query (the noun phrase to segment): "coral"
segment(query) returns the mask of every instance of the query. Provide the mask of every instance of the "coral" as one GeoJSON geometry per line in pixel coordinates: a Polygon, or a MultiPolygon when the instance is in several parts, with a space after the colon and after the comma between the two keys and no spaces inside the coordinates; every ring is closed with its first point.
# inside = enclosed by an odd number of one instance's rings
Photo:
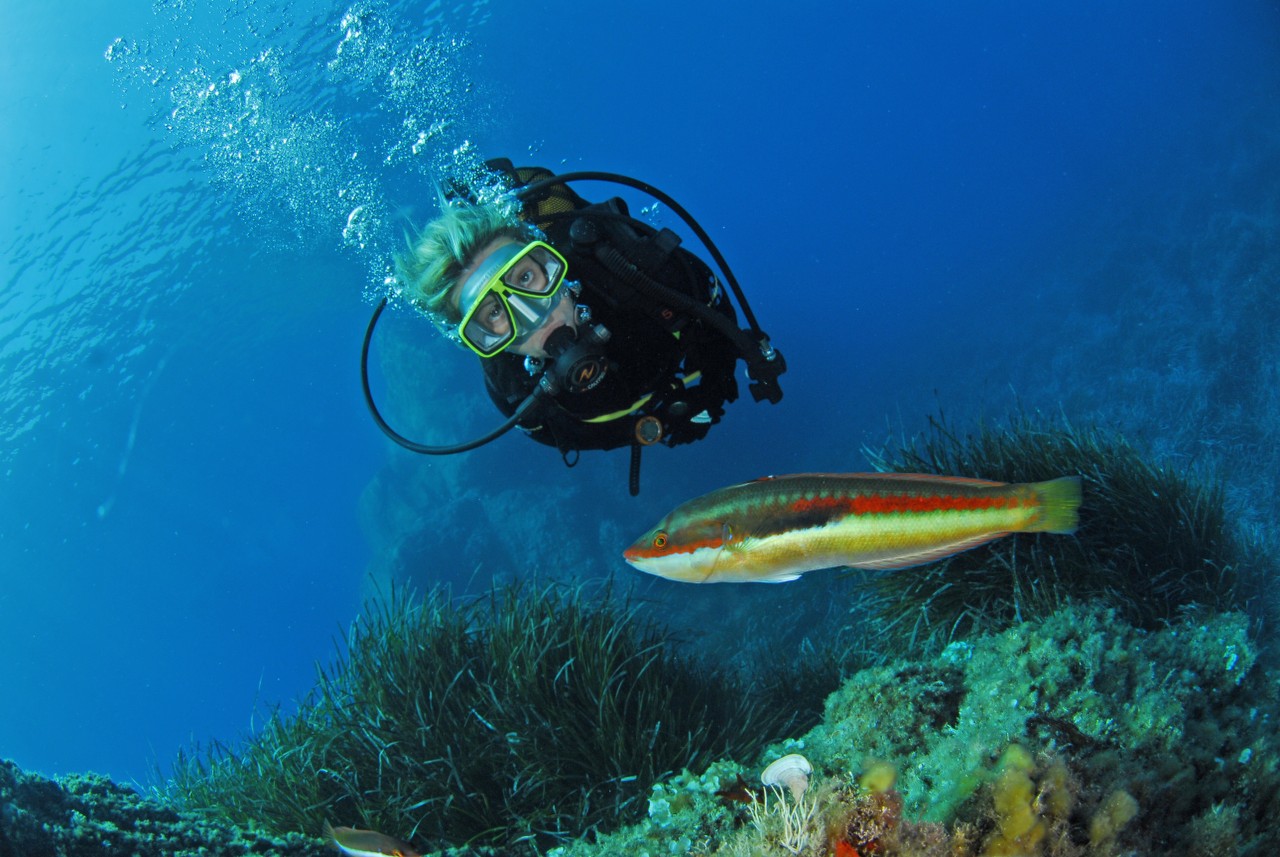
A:
{"type": "Polygon", "coordinates": [[[252,820],[276,831],[320,831],[324,820],[379,830],[403,839],[422,841],[551,844],[639,818],[649,786],[674,769],[705,766],[718,756],[748,755],[784,730],[788,713],[759,710],[736,676],[677,655],[665,630],[638,620],[633,608],[606,595],[590,599],[579,589],[509,587],[464,604],[436,591],[420,603],[403,591],[370,603],[349,641],[347,658],[322,674],[316,691],[293,718],[274,717],[236,751],[218,747],[203,759],[182,757],[167,792],[184,807],[208,809],[232,820],[252,820]]]}

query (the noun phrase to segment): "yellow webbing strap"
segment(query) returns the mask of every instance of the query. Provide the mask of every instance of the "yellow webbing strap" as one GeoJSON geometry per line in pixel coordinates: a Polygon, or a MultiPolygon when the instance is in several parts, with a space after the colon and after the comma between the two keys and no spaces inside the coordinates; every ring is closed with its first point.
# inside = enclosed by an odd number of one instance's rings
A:
{"type": "MultiPolygon", "coordinates": [[[[634,413],[648,403],[652,398],[652,394],[647,394],[626,409],[581,420],[587,423],[602,423],[625,417],[634,413]]],[[[701,374],[700,370],[679,379],[686,388],[699,380],[701,374]]]]}

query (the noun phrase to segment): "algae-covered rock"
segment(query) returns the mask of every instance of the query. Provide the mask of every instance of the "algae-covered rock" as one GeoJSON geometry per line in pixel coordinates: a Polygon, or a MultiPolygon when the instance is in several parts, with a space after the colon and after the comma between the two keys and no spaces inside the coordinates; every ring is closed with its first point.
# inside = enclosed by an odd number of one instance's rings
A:
{"type": "MultiPolygon", "coordinates": [[[[901,785],[909,810],[941,822],[990,777],[991,765],[1011,742],[1086,760],[1094,767],[1114,768],[1126,753],[1152,758],[1169,776],[1191,775],[1185,765],[1209,762],[1227,748],[1244,751],[1243,736],[1257,732],[1229,702],[1244,700],[1237,690],[1255,661],[1245,619],[1240,613],[1218,616],[1204,624],[1188,623],[1150,634],[1121,622],[1109,611],[1069,608],[1038,624],[1026,623],[999,634],[954,644],[929,664],[904,663],[858,674],[828,699],[826,720],[805,739],[813,755],[846,768],[857,768],[867,756],[891,760],[902,768],[901,785]]],[[[1203,792],[1208,785],[1201,780],[1193,791],[1203,792]]],[[[1212,790],[1227,794],[1226,783],[1212,790]]]]}
{"type": "Polygon", "coordinates": [[[276,837],[213,821],[195,813],[180,812],[92,773],[53,780],[24,772],[12,762],[0,761],[0,857],[100,857],[105,854],[133,857],[210,857],[214,855],[278,855],[282,857],[319,857],[330,853],[320,840],[298,834],[276,837]]]}
{"type": "Polygon", "coordinates": [[[1188,843],[1212,841],[1217,854],[1229,843],[1240,853],[1280,853],[1280,834],[1273,823],[1280,780],[1274,722],[1277,715],[1276,677],[1260,669],[1243,614],[1222,614],[1182,622],[1158,631],[1138,630],[1103,608],[1072,607],[1039,621],[954,644],[933,659],[900,662],[859,672],[828,698],[823,724],[775,747],[747,767],[721,763],[700,777],[689,774],[656,787],[650,820],[592,845],[580,843],[565,851],[566,857],[607,854],[781,855],[776,838],[748,807],[762,796],[758,779],[762,764],[786,753],[803,752],[814,765],[815,829],[826,830],[797,853],[808,855],[981,855],[1167,854],[1188,843]],[[898,773],[891,794],[859,784],[859,775],[889,765],[898,773]]]}
{"type": "Polygon", "coordinates": [[[952,645],[930,664],[901,664],[858,674],[828,699],[826,721],[803,739],[809,755],[836,770],[857,770],[869,757],[897,764],[908,817],[948,823],[960,820],[980,823],[990,812],[977,793],[990,792],[1000,773],[996,761],[1013,744],[1028,748],[1041,760],[1029,772],[1042,792],[1053,760],[1065,761],[1077,786],[1078,801],[1068,834],[1088,840],[1081,832],[1103,811],[1109,820],[1120,816],[1103,805],[1107,797],[1120,789],[1137,803],[1137,815],[1114,827],[1121,841],[1128,832],[1130,846],[1177,842],[1184,821],[1214,805],[1247,799],[1245,784],[1276,751],[1272,728],[1276,700],[1260,674],[1245,688],[1256,659],[1243,614],[1218,615],[1204,621],[1188,621],[1157,632],[1142,632],[1102,609],[1073,608],[1058,612],[1041,623],[1025,623],[1002,633],[952,645]]]}

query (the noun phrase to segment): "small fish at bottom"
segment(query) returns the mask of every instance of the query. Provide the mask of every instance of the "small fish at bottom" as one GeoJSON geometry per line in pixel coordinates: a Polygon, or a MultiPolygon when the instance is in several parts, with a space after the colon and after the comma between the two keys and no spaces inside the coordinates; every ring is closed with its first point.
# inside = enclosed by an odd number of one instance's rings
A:
{"type": "Polygon", "coordinates": [[[624,551],[625,561],[642,571],[680,582],[786,582],[812,570],[844,566],[867,569],[901,569],[938,560],[1015,532],[1074,533],[1082,496],[1079,476],[1069,476],[1037,483],[1005,483],[968,478],[904,473],[856,473],[852,474],[802,474],[764,478],[720,489],[680,505],[624,551]]]}
{"type": "Polygon", "coordinates": [[[347,827],[333,827],[326,821],[323,835],[340,853],[354,857],[421,857],[421,855],[407,844],[378,832],[347,827]]]}

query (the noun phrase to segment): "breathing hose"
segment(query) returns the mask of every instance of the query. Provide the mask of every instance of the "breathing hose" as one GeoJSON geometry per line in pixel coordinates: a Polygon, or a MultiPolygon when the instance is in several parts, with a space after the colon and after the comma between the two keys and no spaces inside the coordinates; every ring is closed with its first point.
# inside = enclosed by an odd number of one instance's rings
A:
{"type": "Polygon", "coordinates": [[[429,455],[446,455],[465,452],[488,443],[515,427],[543,396],[547,394],[542,385],[536,385],[533,391],[507,420],[489,433],[465,443],[443,446],[431,446],[415,442],[406,438],[393,429],[381,415],[373,399],[368,376],[368,353],[373,332],[377,322],[389,299],[384,297],[375,310],[365,333],[361,354],[361,381],[366,404],[377,426],[392,440],[404,448],[417,453],[429,455]]]}

